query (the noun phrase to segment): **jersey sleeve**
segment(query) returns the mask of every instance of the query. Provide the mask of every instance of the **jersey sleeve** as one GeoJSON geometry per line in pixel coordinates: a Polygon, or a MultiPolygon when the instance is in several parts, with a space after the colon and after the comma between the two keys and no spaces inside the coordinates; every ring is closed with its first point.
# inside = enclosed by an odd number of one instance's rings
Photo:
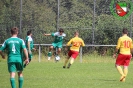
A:
{"type": "Polygon", "coordinates": [[[72,43],[73,39],[72,39],[65,45],[70,46],[72,43]]]}
{"type": "Polygon", "coordinates": [[[58,32],[54,32],[56,33],[51,33],[51,37],[52,35],[53,37],[58,35],[58,32]]]}
{"type": "Polygon", "coordinates": [[[6,41],[3,42],[5,43],[3,43],[1,48],[0,49],[2,52],[6,47],[6,41]]]}
{"type": "Polygon", "coordinates": [[[29,36],[28,41],[32,41],[32,38],[30,37],[29,36]]]}
{"type": "Polygon", "coordinates": [[[25,43],[21,38],[22,42],[22,47],[23,49],[26,48],[25,43]]]}
{"type": "Polygon", "coordinates": [[[66,37],[66,35],[67,34],[63,33],[63,37],[66,37]]]}
{"type": "Polygon", "coordinates": [[[81,46],[85,46],[84,42],[81,38],[81,46]]]}

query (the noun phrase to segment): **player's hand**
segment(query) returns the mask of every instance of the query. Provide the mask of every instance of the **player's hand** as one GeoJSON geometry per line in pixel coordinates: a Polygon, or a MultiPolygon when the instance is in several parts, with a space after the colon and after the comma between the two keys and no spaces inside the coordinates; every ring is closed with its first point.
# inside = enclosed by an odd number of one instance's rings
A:
{"type": "Polygon", "coordinates": [[[2,58],[5,59],[5,57],[6,56],[2,55],[2,58]]]}
{"type": "Polygon", "coordinates": [[[116,54],[113,54],[113,58],[116,58],[116,54]]]}
{"type": "Polygon", "coordinates": [[[38,49],[34,48],[32,49],[35,51],[38,49]]]}
{"type": "Polygon", "coordinates": [[[25,64],[28,65],[29,63],[29,59],[25,59],[25,64]]]}

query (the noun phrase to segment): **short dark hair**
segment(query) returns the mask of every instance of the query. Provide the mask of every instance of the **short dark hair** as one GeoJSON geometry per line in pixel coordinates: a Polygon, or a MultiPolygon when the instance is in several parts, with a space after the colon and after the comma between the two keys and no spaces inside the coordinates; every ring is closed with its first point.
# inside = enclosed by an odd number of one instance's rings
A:
{"type": "Polygon", "coordinates": [[[28,32],[27,30],[27,35],[29,35],[33,32],[30,30],[28,32]]]}
{"type": "Polygon", "coordinates": [[[123,28],[123,34],[127,34],[128,32],[129,31],[125,28],[123,28]]]}
{"type": "Polygon", "coordinates": [[[59,32],[63,32],[65,31],[61,28],[60,27],[59,32]]]}
{"type": "Polygon", "coordinates": [[[76,31],[73,33],[79,35],[79,33],[80,32],[76,31]]]}
{"type": "Polygon", "coordinates": [[[11,32],[12,36],[13,34],[17,34],[18,32],[18,28],[17,27],[13,27],[12,29],[11,27],[11,32]]]}

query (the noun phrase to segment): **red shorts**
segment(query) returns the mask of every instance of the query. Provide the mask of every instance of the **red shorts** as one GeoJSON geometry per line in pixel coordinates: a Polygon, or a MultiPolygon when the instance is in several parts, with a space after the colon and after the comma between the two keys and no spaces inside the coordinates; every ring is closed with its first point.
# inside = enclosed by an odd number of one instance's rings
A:
{"type": "Polygon", "coordinates": [[[74,51],[70,50],[68,53],[68,56],[74,58],[75,60],[78,55],[80,53],[78,51],[74,51]]]}
{"type": "Polygon", "coordinates": [[[130,61],[131,57],[131,55],[129,55],[119,54],[116,60],[116,65],[129,66],[130,61]]]}

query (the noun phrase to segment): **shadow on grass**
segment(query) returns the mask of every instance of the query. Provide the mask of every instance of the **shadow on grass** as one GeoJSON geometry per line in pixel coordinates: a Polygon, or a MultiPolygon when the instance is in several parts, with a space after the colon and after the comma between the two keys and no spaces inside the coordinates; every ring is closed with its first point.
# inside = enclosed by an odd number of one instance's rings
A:
{"type": "Polygon", "coordinates": [[[118,80],[110,79],[91,79],[94,80],[105,81],[116,81],[118,80]]]}

